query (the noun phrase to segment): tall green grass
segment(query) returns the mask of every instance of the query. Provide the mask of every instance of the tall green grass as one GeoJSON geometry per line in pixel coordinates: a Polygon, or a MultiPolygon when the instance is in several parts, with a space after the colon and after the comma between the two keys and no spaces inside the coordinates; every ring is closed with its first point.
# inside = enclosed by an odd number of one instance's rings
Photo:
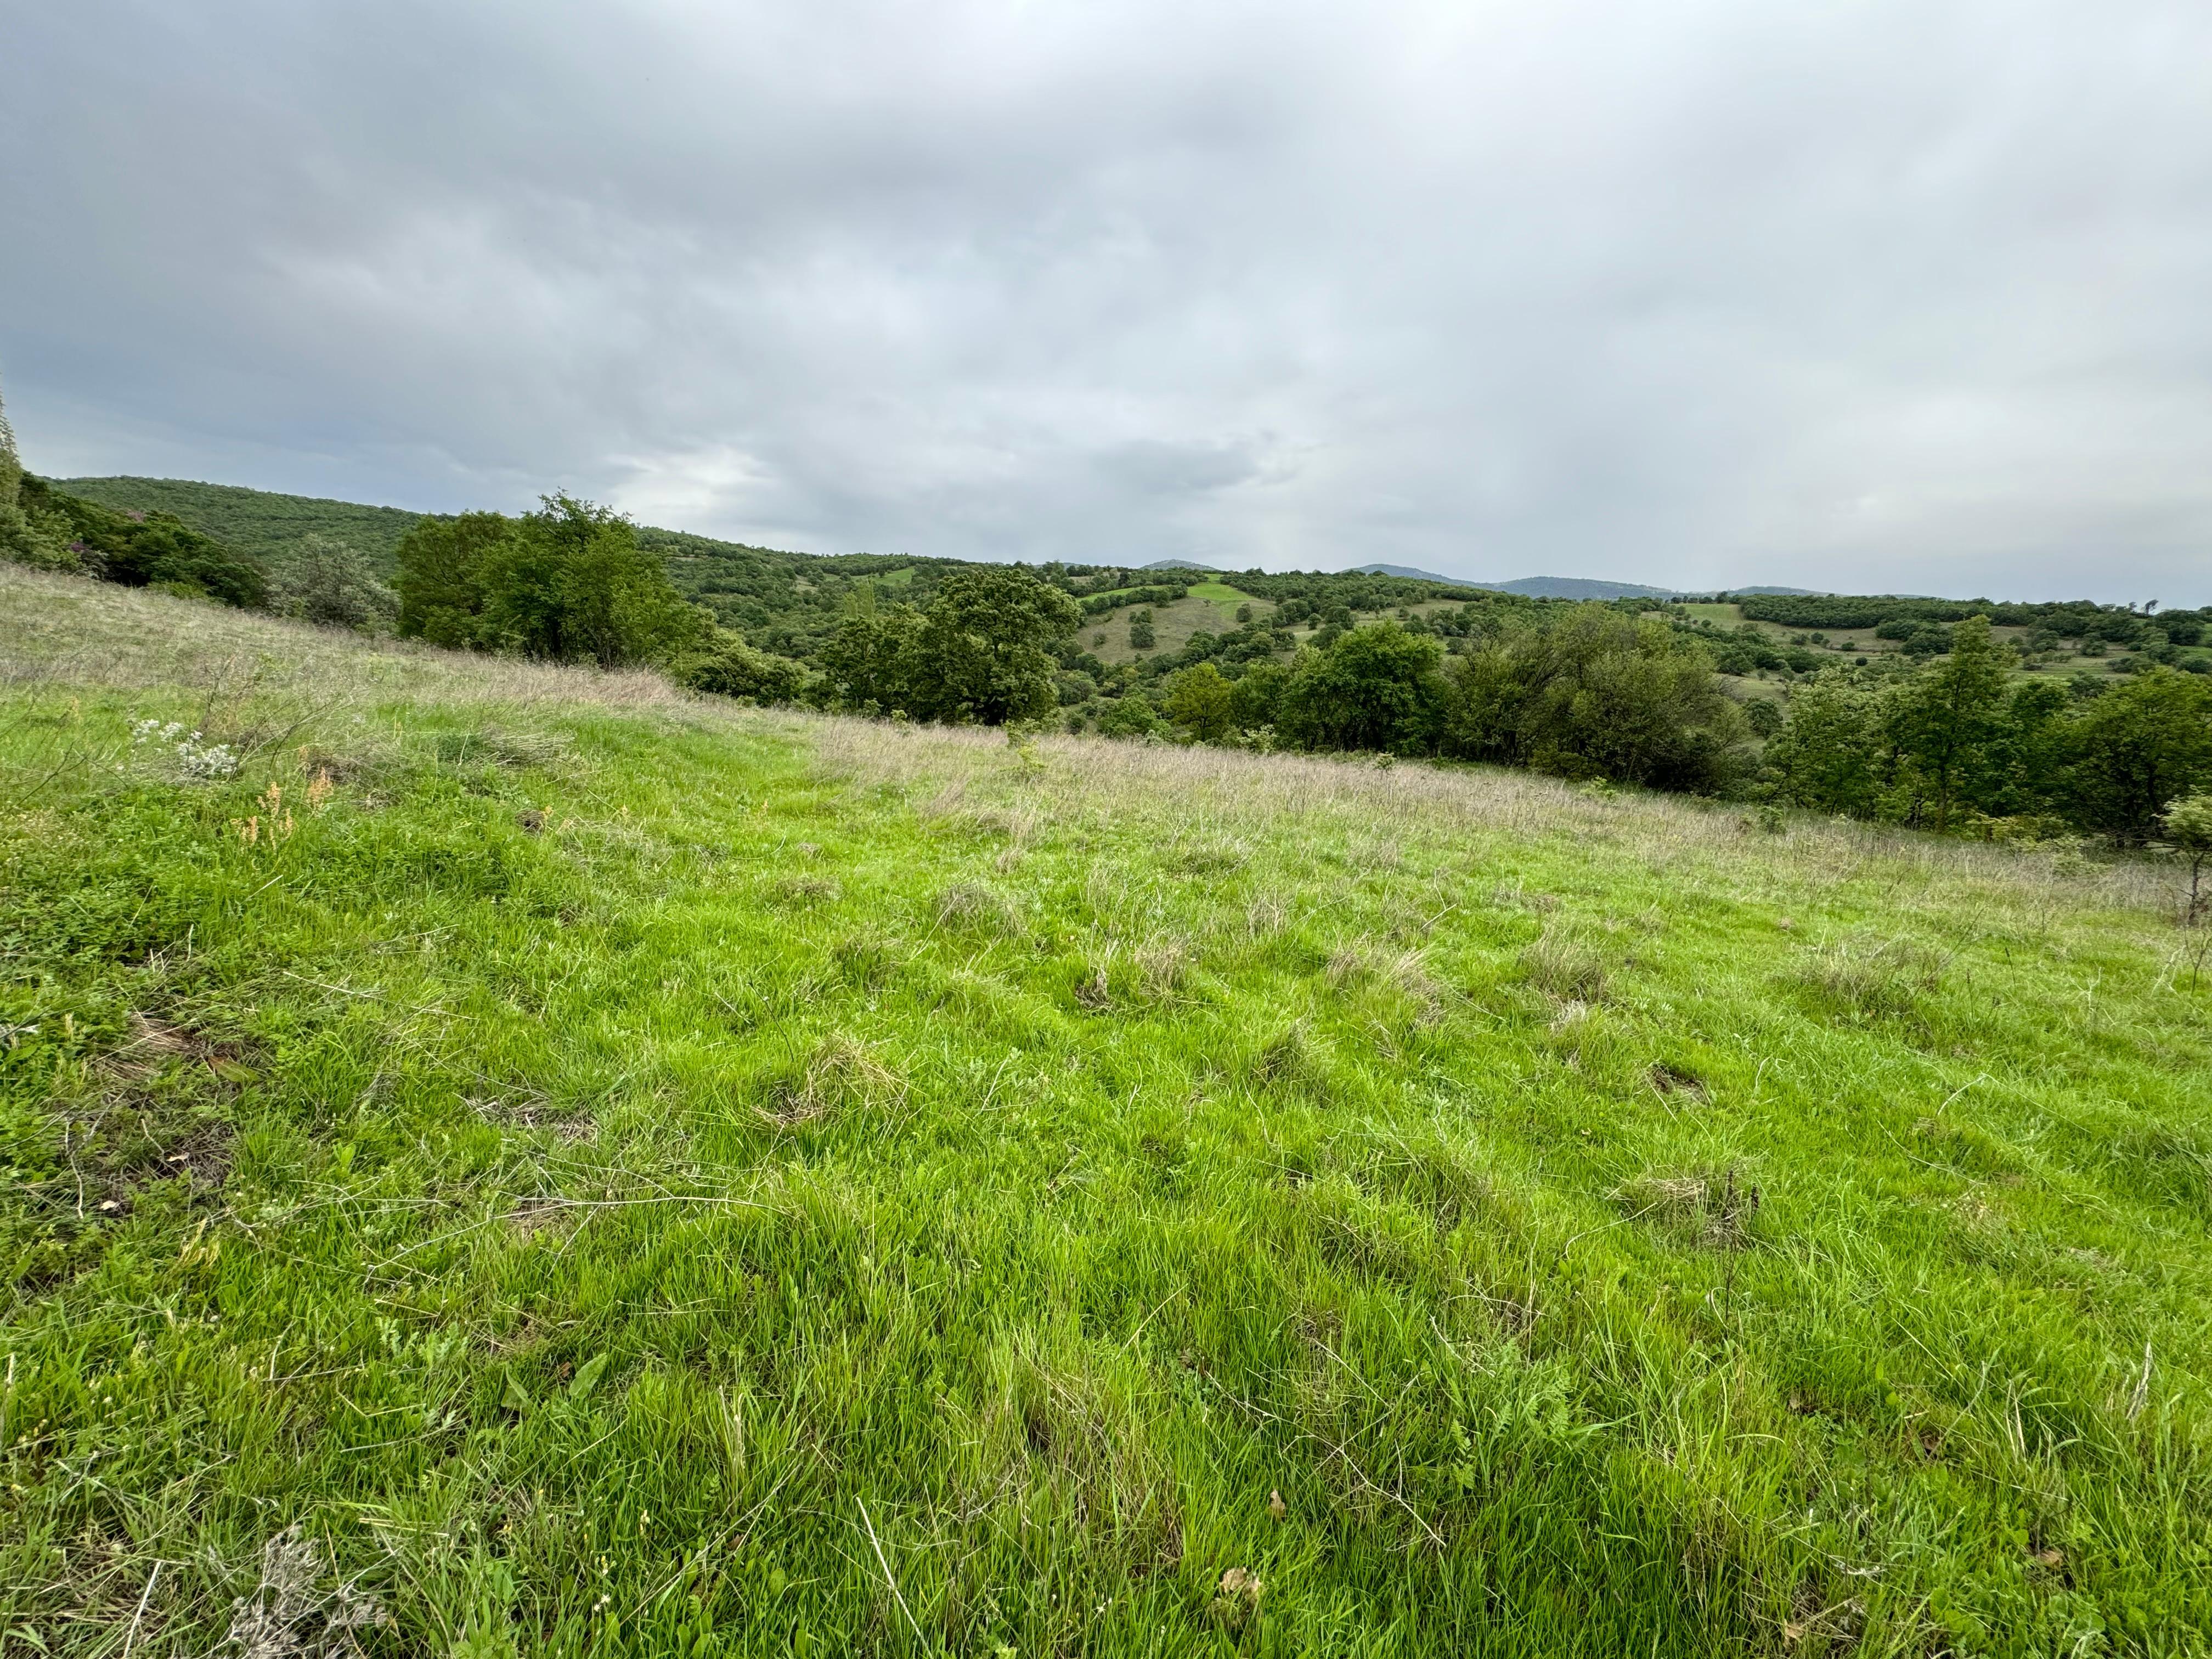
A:
{"type": "Polygon", "coordinates": [[[0,1397],[0,1644],[9,1653],[283,1651],[635,1654],[2203,1653],[2212,1623],[2207,1229],[2212,1217],[2211,963],[2173,920],[2172,878],[1804,822],[1768,836],[1725,811],[1499,775],[872,726],[696,705],[650,684],[384,649],[165,599],[1,575],[0,1089],[5,1381],[0,1397]],[[246,757],[234,778],[193,781],[132,720],[178,720],[246,757]]]}

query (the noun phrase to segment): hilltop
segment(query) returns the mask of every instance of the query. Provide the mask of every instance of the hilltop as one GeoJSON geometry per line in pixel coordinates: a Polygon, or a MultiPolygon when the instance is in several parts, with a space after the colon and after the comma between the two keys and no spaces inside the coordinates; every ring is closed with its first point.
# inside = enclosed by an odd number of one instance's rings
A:
{"type": "Polygon", "coordinates": [[[280,566],[288,562],[305,538],[313,534],[345,543],[364,554],[387,576],[396,568],[396,552],[401,538],[425,515],[407,509],[282,494],[235,486],[134,477],[110,477],[57,480],[58,487],[76,496],[125,512],[167,512],[193,528],[264,562],[280,566]]]}
{"type": "Polygon", "coordinates": [[[300,1630],[357,1616],[391,1651],[1563,1654],[2194,1651],[2212,1631],[2211,1268],[2212,978],[2169,865],[2007,848],[1485,769],[897,725],[690,697],[658,678],[462,655],[0,565],[0,1115],[9,1161],[1,1592],[8,1627],[44,1651],[216,1651],[272,1561],[298,1582],[300,1630]]]}
{"type": "MultiPolygon", "coordinates": [[[[425,515],[406,510],[180,480],[115,477],[56,480],[59,489],[118,510],[169,512],[191,526],[264,562],[282,566],[307,535],[319,535],[357,547],[388,577],[396,568],[396,550],[404,534],[425,515]]],[[[835,573],[870,574],[909,568],[940,567],[958,562],[881,556],[817,556],[779,551],[696,534],[646,526],[641,532],[647,544],[685,562],[712,561],[719,567],[712,580],[728,580],[732,571],[758,578],[780,567],[795,572],[816,566],[835,573]]],[[[1680,597],[1676,590],[1626,582],[1547,576],[1490,583],[1446,576],[1410,567],[1372,562],[1349,568],[1346,575],[1388,575],[1443,588],[1498,592],[1547,599],[1602,599],[1680,597]]],[[[1163,558],[1134,568],[1144,573],[1224,574],[1217,568],[1189,558],[1163,558]]],[[[1734,594],[1803,594],[1808,589],[1753,586],[1728,590],[1734,594]]],[[[706,595],[742,590],[701,585],[706,595]]]]}

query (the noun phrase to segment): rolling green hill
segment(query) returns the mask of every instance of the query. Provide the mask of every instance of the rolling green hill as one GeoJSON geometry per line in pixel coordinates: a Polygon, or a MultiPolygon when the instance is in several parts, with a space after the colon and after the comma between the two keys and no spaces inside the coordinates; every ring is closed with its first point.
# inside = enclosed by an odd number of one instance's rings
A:
{"type": "MultiPolygon", "coordinates": [[[[879,601],[926,603],[940,575],[960,561],[880,555],[820,556],[751,546],[684,532],[640,526],[638,543],[664,557],[678,589],[713,611],[719,621],[767,650],[811,660],[852,605],[879,601]]],[[[57,489],[125,511],[169,513],[189,526],[279,568],[306,535],[317,534],[357,548],[386,576],[396,570],[398,542],[422,516],[409,511],[185,481],[123,477],[54,481],[57,489]]],[[[1254,570],[1235,580],[1267,599],[1261,609],[1297,596],[1316,611],[1338,602],[1361,616],[1381,615],[1393,607],[1465,599],[1469,590],[1438,580],[1370,573],[1266,574],[1254,570]]],[[[1187,581],[1164,588],[1158,577],[1126,568],[1048,565],[1041,568],[1080,598],[1121,588],[1177,598],[1187,581]]]]}
{"type": "Polygon", "coordinates": [[[279,568],[304,537],[313,534],[345,543],[364,554],[387,576],[396,569],[396,550],[402,538],[424,515],[404,509],[265,492],[246,488],[178,480],[118,477],[56,480],[57,486],[72,495],[124,511],[166,511],[191,527],[279,568]]]}
{"type": "Polygon", "coordinates": [[[2212,932],[2179,928],[2172,866],[1969,844],[1789,813],[1760,834],[1735,810],[1517,774],[880,723],[686,698],[659,680],[441,652],[0,565],[0,1257],[1,1622],[12,1652],[202,1654],[359,1633],[368,1652],[594,1655],[2196,1655],[2212,1643],[2212,932]]]}

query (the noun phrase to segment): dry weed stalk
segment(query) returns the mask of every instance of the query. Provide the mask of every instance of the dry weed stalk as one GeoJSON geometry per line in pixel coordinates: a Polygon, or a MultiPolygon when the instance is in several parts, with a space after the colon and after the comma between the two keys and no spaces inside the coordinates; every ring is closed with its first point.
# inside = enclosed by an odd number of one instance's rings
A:
{"type": "Polygon", "coordinates": [[[320,1546],[295,1523],[264,1544],[257,1588],[236,1602],[225,1644],[238,1649],[242,1659],[295,1659],[298,1657],[360,1654],[359,1631],[389,1622],[380,1604],[349,1579],[325,1591],[317,1587],[326,1571],[320,1546]]]}

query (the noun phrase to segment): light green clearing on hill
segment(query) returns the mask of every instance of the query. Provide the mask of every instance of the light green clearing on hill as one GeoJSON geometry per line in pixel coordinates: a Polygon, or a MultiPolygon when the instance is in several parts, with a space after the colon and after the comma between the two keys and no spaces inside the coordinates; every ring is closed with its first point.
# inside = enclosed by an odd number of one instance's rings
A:
{"type": "Polygon", "coordinates": [[[0,863],[8,1305],[0,1617],[21,1645],[62,1653],[216,1651],[288,1527],[316,1553],[312,1593],[374,1597],[380,1650],[578,1653],[1589,1654],[2202,1652],[2212,1622],[2207,1221],[2212,1218],[2212,962],[2172,923],[2172,872],[2030,857],[1819,821],[1747,833],[1735,813],[1506,775],[872,725],[698,704],[654,682],[451,658],[13,569],[0,571],[0,863]],[[131,743],[130,721],[162,718],[241,747],[234,778],[193,782],[173,740],[131,743]]]}
{"type": "Polygon", "coordinates": [[[1109,665],[1183,649],[1193,635],[1202,630],[1219,634],[1237,627],[1234,615],[1238,605],[1252,604],[1255,617],[1263,618],[1273,614],[1273,604],[1238,593],[1232,601],[1202,595],[1195,588],[1183,599],[1164,605],[1127,607],[1096,617],[1085,617],[1076,637],[1079,644],[1109,665]],[[1152,611],[1156,643],[1152,651],[1139,653],[1128,643],[1128,618],[1135,608],[1152,611]],[[1103,633],[1106,637],[1101,643],[1097,637],[1103,633]]]}

